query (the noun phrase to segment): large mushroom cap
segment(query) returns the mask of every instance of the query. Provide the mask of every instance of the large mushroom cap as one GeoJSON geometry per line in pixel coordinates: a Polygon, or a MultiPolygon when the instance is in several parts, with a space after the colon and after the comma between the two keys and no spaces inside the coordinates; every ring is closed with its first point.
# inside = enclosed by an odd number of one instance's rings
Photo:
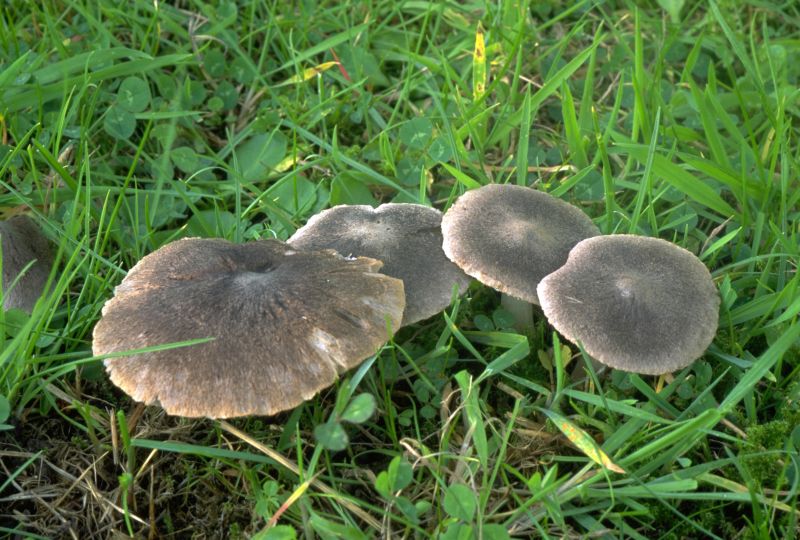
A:
{"type": "Polygon", "coordinates": [[[52,264],[52,255],[49,243],[35,222],[27,216],[21,215],[0,223],[0,235],[2,239],[2,285],[4,294],[3,309],[17,308],[28,312],[32,311],[47,282],[52,264]],[[35,261],[19,279],[12,289],[6,290],[32,261],[35,261]]]}
{"type": "Polygon", "coordinates": [[[381,273],[403,280],[406,294],[406,305],[402,325],[408,325],[430,317],[446,308],[450,303],[454,284],[458,286],[459,292],[464,292],[471,279],[446,257],[442,249],[441,214],[438,210],[418,204],[396,204],[390,203],[374,208],[364,205],[340,205],[324,211],[314,216],[289,239],[288,243],[299,249],[333,249],[345,256],[366,256],[384,261],[381,273]]]}
{"type": "Polygon", "coordinates": [[[483,283],[512,296],[537,304],[536,287],[543,277],[554,271],[566,262],[570,249],[581,240],[601,233],[588,217],[578,209],[555,197],[527,187],[504,184],[490,184],[463,194],[444,215],[442,225],[444,240],[443,248],[447,256],[467,273],[483,283]]]}
{"type": "Polygon", "coordinates": [[[716,333],[720,298],[708,270],[702,262],[690,252],[664,240],[630,235],[614,235],[590,238],[577,244],[563,267],[548,276],[539,284],[538,293],[543,311],[552,325],[570,341],[581,344],[592,357],[614,368],[644,374],[661,374],[681,369],[703,354],[716,333]]]}
{"type": "Polygon", "coordinates": [[[300,252],[275,239],[236,245],[220,239],[186,239],[173,242],[143,258],[129,273],[103,308],[103,316],[94,329],[93,354],[100,355],[210,337],[215,340],[189,346],[107,359],[105,363],[112,381],[135,399],[149,404],[158,401],[170,415],[221,418],[255,414],[269,415],[294,407],[334,382],[338,374],[357,365],[388,340],[390,329],[398,328],[404,305],[403,282],[378,273],[381,262],[367,258],[345,259],[332,251],[300,252]]]}

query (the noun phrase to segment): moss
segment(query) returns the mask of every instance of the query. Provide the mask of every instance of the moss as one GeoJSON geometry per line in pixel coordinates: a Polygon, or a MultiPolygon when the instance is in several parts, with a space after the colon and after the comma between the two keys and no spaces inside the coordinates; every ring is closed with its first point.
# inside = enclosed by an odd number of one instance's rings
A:
{"type": "Polygon", "coordinates": [[[650,514],[654,519],[650,525],[653,531],[658,531],[658,538],[678,540],[688,538],[698,538],[701,532],[697,527],[701,527],[723,538],[734,538],[738,536],[737,521],[730,516],[742,515],[740,504],[722,504],[718,501],[684,501],[674,508],[688,518],[689,522],[679,519],[674,512],[663,505],[655,502],[649,506],[650,514]]]}
{"type": "Polygon", "coordinates": [[[785,467],[786,458],[780,454],[792,450],[789,441],[792,432],[796,426],[800,424],[800,411],[786,411],[781,418],[761,424],[751,426],[746,429],[747,437],[747,442],[742,445],[739,454],[741,461],[747,469],[748,473],[757,484],[779,489],[786,483],[783,472],[785,467]]]}

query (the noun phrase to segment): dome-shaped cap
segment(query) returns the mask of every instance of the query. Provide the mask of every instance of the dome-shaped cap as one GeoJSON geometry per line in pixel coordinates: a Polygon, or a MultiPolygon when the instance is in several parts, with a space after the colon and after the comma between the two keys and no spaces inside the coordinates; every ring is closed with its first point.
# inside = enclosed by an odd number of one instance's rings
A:
{"type": "Polygon", "coordinates": [[[35,222],[27,216],[21,215],[0,223],[0,237],[2,237],[2,283],[4,295],[3,304],[4,309],[18,308],[31,313],[46,284],[52,265],[52,254],[49,242],[35,222]],[[6,290],[32,261],[36,261],[25,272],[11,289],[6,290]]]}
{"type": "Polygon", "coordinates": [[[702,262],[690,252],[665,240],[629,235],[592,237],[577,244],[570,254],[567,263],[540,283],[538,290],[541,306],[550,323],[565,337],[575,343],[579,342],[592,357],[614,368],[644,374],[662,374],[683,368],[702,355],[713,339],[717,329],[720,298],[708,270],[702,262]]]}
{"type": "Polygon", "coordinates": [[[581,240],[601,233],[583,212],[567,203],[550,195],[527,187],[504,184],[490,184],[464,193],[444,215],[442,223],[445,254],[469,275],[502,292],[532,303],[537,303],[536,288],[541,279],[565,263],[570,249],[581,240]]]}
{"type": "Polygon", "coordinates": [[[105,363],[112,381],[135,399],[147,403],[159,402],[170,415],[223,418],[246,415],[269,415],[294,407],[334,382],[337,375],[359,364],[389,339],[391,330],[399,326],[404,305],[403,282],[378,273],[381,262],[366,258],[345,259],[332,251],[299,252],[274,239],[236,245],[220,239],[183,239],[167,245],[143,258],[115,290],[115,296],[104,305],[102,317],[94,329],[93,354],[100,355],[210,337],[215,340],[178,348],[107,359],[105,363]]]}
{"type": "Polygon", "coordinates": [[[403,280],[406,297],[406,303],[402,325],[409,325],[439,313],[450,304],[454,284],[464,293],[471,279],[446,257],[442,249],[441,212],[433,208],[416,204],[398,204],[390,203],[374,208],[364,205],[340,205],[324,211],[314,216],[289,239],[288,243],[301,250],[332,248],[344,256],[366,256],[384,261],[381,273],[403,280]]]}

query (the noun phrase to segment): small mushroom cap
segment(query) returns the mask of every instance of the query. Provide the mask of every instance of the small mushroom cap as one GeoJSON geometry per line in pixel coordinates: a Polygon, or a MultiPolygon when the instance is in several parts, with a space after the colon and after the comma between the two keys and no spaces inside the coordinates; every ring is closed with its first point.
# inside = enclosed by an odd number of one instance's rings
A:
{"type": "Polygon", "coordinates": [[[541,306],[550,323],[571,342],[581,344],[592,357],[611,367],[632,372],[653,375],[667,373],[686,367],[703,354],[713,339],[717,329],[720,298],[708,270],[702,262],[690,252],[665,240],[631,235],[614,235],[590,238],[577,244],[570,254],[567,263],[540,283],[538,289],[541,306]]]}
{"type": "Polygon", "coordinates": [[[52,254],[49,242],[35,222],[27,216],[21,215],[0,223],[0,236],[2,236],[2,260],[3,266],[2,283],[4,294],[3,309],[15,308],[31,312],[44,289],[52,266],[52,254]],[[7,289],[31,261],[36,261],[25,272],[11,290],[7,289]]]}
{"type": "Polygon", "coordinates": [[[502,292],[532,303],[538,303],[536,288],[541,279],[565,263],[570,250],[580,240],[601,234],[599,230],[583,212],[569,204],[548,194],[527,187],[505,184],[491,184],[464,193],[443,216],[444,253],[469,275],[502,292]]]}
{"type": "Polygon", "coordinates": [[[193,417],[225,418],[246,415],[270,415],[294,407],[334,382],[339,374],[355,366],[383,345],[400,322],[404,303],[403,282],[378,273],[381,262],[366,258],[345,259],[332,251],[299,252],[276,240],[265,240],[238,245],[223,240],[194,238],[175,241],[144,257],[115,290],[115,296],[106,303],[94,331],[93,353],[102,355],[209,337],[215,340],[189,346],[106,359],[105,364],[112,381],[135,399],[149,404],[158,401],[169,414],[193,417]]]}
{"type": "Polygon", "coordinates": [[[366,256],[384,261],[381,273],[403,280],[405,288],[406,302],[402,325],[408,325],[428,318],[440,312],[450,304],[454,284],[462,294],[472,280],[446,257],[442,249],[441,212],[433,208],[416,204],[400,204],[388,203],[375,208],[364,205],[340,205],[324,211],[314,216],[289,239],[288,243],[301,250],[332,248],[344,256],[366,256]]]}

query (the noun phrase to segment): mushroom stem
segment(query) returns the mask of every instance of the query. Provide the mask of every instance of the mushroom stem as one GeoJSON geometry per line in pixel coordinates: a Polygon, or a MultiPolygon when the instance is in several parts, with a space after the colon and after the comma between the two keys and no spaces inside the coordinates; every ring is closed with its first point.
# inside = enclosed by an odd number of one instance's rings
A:
{"type": "Polygon", "coordinates": [[[524,332],[533,329],[533,304],[524,300],[516,298],[510,295],[503,293],[501,296],[501,307],[512,314],[514,321],[514,329],[524,332]]]}

